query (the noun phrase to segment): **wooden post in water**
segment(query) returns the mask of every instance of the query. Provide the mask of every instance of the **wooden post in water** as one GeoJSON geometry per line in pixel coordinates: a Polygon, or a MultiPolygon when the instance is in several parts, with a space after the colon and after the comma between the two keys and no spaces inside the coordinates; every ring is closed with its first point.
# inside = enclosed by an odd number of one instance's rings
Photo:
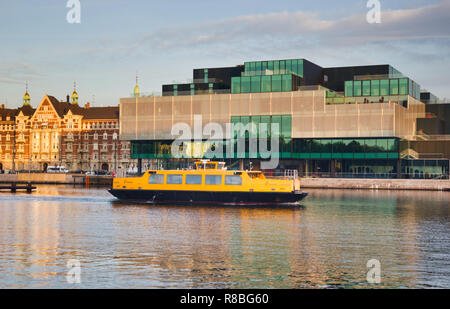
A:
{"type": "Polygon", "coordinates": [[[28,192],[26,193],[32,193],[32,186],[31,182],[28,182],[26,191],[28,192]]]}

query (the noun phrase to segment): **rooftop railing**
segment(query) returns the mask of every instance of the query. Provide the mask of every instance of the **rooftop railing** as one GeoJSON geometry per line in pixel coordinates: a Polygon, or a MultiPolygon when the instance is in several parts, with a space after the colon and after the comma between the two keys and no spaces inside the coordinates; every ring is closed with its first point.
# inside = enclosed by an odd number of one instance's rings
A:
{"type": "Polygon", "coordinates": [[[401,74],[380,74],[376,75],[356,75],[354,76],[354,80],[358,81],[367,80],[389,79],[401,78],[406,77],[401,74]]]}

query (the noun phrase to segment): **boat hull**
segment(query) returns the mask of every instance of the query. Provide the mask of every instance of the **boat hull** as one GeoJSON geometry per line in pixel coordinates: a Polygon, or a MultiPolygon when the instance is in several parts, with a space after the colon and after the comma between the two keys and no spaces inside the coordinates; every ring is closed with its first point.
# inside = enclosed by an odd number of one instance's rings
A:
{"type": "Polygon", "coordinates": [[[174,204],[217,205],[293,205],[298,204],[301,200],[307,196],[307,193],[299,191],[293,192],[238,192],[216,191],[172,191],[166,190],[162,191],[146,190],[110,189],[109,192],[114,196],[120,200],[129,201],[135,201],[156,204],[174,204]]]}

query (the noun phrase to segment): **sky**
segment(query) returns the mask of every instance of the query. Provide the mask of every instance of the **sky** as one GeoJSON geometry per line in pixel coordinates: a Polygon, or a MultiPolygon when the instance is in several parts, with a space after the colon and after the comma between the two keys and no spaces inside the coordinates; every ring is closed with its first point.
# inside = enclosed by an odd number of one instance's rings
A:
{"type": "Polygon", "coordinates": [[[154,1],[150,0],[81,0],[81,23],[68,23],[66,17],[71,8],[66,8],[67,0],[0,0],[0,103],[13,108],[21,105],[27,82],[33,107],[37,107],[45,93],[61,99],[72,93],[75,80],[82,105],[88,102],[95,106],[117,105],[122,97],[131,97],[138,73],[141,93],[161,92],[161,84],[187,81],[192,78],[192,69],[197,68],[234,66],[249,61],[296,58],[305,58],[323,67],[380,64],[390,64],[440,98],[450,98],[450,0],[381,0],[381,23],[368,23],[366,17],[371,8],[367,7],[368,0],[324,0],[320,1],[284,0],[271,1],[251,0],[189,0],[154,1]]]}

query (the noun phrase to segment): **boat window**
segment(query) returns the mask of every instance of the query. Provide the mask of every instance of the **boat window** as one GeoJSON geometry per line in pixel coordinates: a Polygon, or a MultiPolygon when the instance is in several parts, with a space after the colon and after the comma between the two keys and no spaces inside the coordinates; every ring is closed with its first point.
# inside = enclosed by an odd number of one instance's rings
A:
{"type": "Polygon", "coordinates": [[[216,169],[216,164],[213,163],[209,163],[205,165],[206,167],[206,169],[216,169]]]}
{"type": "Polygon", "coordinates": [[[149,184],[163,184],[164,182],[164,175],[162,175],[152,174],[151,176],[150,174],[149,180],[149,184]]]}
{"type": "Polygon", "coordinates": [[[201,185],[202,183],[202,175],[186,175],[186,178],[185,183],[188,185],[201,185]]]}
{"type": "Polygon", "coordinates": [[[181,175],[167,175],[167,184],[182,184],[182,180],[183,176],[181,175]]]}
{"type": "Polygon", "coordinates": [[[205,184],[208,185],[221,185],[222,183],[222,176],[220,175],[205,175],[205,184]]]}
{"type": "Polygon", "coordinates": [[[225,185],[242,185],[242,180],[241,176],[235,175],[226,175],[225,178],[225,185]]]}

